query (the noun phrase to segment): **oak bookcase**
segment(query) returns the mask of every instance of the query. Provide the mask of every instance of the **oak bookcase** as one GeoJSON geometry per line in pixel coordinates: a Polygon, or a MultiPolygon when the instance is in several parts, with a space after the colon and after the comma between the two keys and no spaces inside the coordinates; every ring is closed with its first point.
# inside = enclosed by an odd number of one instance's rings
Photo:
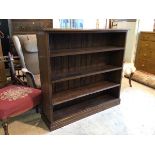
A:
{"type": "Polygon", "coordinates": [[[37,36],[39,55],[40,72],[42,89],[43,93],[43,98],[42,109],[43,107],[42,117],[45,122],[50,130],[54,130],[68,124],[83,118],[119,104],[120,102],[120,90],[121,84],[122,68],[125,46],[127,30],[76,30],[54,29],[44,29],[44,31],[38,33],[37,36]]]}

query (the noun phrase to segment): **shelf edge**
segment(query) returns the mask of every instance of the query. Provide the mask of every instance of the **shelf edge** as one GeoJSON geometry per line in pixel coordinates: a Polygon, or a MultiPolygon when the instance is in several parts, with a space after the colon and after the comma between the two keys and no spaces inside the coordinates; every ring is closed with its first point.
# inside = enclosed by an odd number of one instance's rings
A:
{"type": "Polygon", "coordinates": [[[64,53],[66,52],[63,53],[59,52],[61,53],[57,52],[54,52],[50,51],[50,57],[56,57],[65,56],[78,55],[89,54],[98,53],[102,53],[110,51],[114,51],[125,50],[125,48],[123,47],[116,47],[112,48],[107,49],[109,48],[107,48],[99,50],[93,51],[94,50],[86,51],[84,49],[82,50],[78,49],[80,50],[77,52],[68,52],[64,53]]]}
{"type": "Polygon", "coordinates": [[[52,131],[59,128],[74,122],[86,117],[87,117],[98,112],[101,112],[102,111],[110,108],[120,104],[120,99],[118,98],[111,100],[103,103],[100,105],[93,107],[87,109],[89,110],[84,111],[86,110],[78,112],[73,115],[69,117],[66,117],[66,118],[55,121],[52,123],[47,125],[51,125],[49,127],[51,131],[52,131]]]}
{"type": "Polygon", "coordinates": [[[114,71],[121,70],[122,70],[122,67],[114,67],[116,68],[102,70],[100,71],[93,72],[81,75],[73,76],[64,78],[57,80],[52,80],[52,83],[55,83],[64,81],[76,79],[89,76],[101,74],[114,71]]]}

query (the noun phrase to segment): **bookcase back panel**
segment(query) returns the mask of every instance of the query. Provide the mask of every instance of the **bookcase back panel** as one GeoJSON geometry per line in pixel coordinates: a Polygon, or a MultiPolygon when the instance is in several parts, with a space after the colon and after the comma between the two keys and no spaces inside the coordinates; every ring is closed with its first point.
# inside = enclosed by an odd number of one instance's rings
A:
{"type": "Polygon", "coordinates": [[[85,74],[85,73],[90,71],[90,72],[94,70],[94,71],[103,70],[110,66],[122,67],[123,55],[123,51],[119,50],[121,51],[116,51],[100,53],[88,54],[72,56],[67,56],[57,57],[51,58],[51,68],[53,73],[52,80],[54,79],[58,79],[62,77],[78,75],[85,74]]]}
{"type": "Polygon", "coordinates": [[[75,111],[78,112],[78,110],[81,111],[81,109],[84,110],[89,107],[90,108],[91,106],[98,105],[101,103],[102,103],[107,100],[107,101],[113,99],[118,98],[119,96],[119,91],[120,87],[118,86],[119,87],[112,88],[108,90],[106,90],[90,95],[80,98],[76,99],[72,101],[65,102],[62,104],[55,106],[54,107],[54,113],[56,113],[55,118],[54,116],[54,120],[59,119],[62,119],[60,118],[59,117],[61,117],[61,113],[60,115],[58,114],[58,118],[57,119],[57,114],[58,112],[59,114],[59,110],[60,110],[62,114],[64,111],[65,115],[70,115],[75,113],[75,111]],[[92,101],[93,99],[93,103],[91,103],[92,101]],[[76,108],[76,107],[80,107],[78,108],[76,108]],[[74,109],[74,105],[75,107],[74,109]]]}
{"type": "Polygon", "coordinates": [[[54,50],[58,50],[56,51],[59,52],[59,49],[68,49],[85,48],[101,47],[110,46],[120,46],[124,47],[125,43],[125,33],[124,33],[118,32],[120,33],[75,33],[74,35],[71,33],[68,34],[64,33],[55,33],[49,36],[50,47],[50,51],[54,50]],[[117,36],[117,40],[115,39],[117,36]]]}
{"type": "Polygon", "coordinates": [[[74,89],[78,88],[82,88],[82,87],[84,88],[86,86],[100,83],[105,82],[105,81],[114,83],[119,84],[120,84],[121,72],[121,70],[116,70],[118,71],[109,72],[97,75],[90,76],[76,79],[72,80],[63,81],[63,82],[54,83],[52,86],[52,90],[53,94],[62,92],[68,90],[72,90],[72,88],[74,92],[74,89]]]}
{"type": "MultiPolygon", "coordinates": [[[[112,51],[105,53],[107,54],[106,57],[107,63],[106,61],[107,64],[121,67],[123,64],[124,54],[124,50],[121,50],[117,51],[112,51]]],[[[104,53],[103,54],[104,56],[104,53]]]]}
{"type": "Polygon", "coordinates": [[[63,91],[76,88],[82,87],[87,85],[96,83],[100,81],[104,81],[104,76],[101,74],[99,75],[92,76],[80,78],[72,80],[65,81],[56,83],[53,84],[53,93],[57,93],[63,91]]]}

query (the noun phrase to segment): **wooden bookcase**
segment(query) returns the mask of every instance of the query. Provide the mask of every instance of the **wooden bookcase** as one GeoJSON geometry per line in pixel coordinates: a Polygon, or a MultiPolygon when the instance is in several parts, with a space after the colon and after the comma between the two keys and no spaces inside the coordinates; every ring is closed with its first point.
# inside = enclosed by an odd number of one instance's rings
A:
{"type": "Polygon", "coordinates": [[[42,32],[38,32],[37,36],[39,55],[40,72],[42,89],[43,93],[43,108],[42,117],[45,122],[51,131],[53,130],[73,122],[80,119],[96,113],[119,104],[120,102],[120,89],[122,72],[122,68],[125,46],[126,36],[127,30],[74,30],[52,29],[46,29],[42,32]]]}
{"type": "Polygon", "coordinates": [[[0,88],[5,86],[7,82],[7,80],[5,70],[5,65],[3,61],[2,62],[3,58],[3,55],[1,43],[1,38],[0,41],[0,88]],[[1,59],[2,57],[2,61],[1,59]]]}

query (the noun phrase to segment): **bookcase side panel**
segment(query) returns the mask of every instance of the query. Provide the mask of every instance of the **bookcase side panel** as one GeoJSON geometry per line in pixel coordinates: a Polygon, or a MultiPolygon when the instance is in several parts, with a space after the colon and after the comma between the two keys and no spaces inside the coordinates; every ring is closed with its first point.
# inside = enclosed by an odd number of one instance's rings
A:
{"type": "Polygon", "coordinates": [[[51,74],[52,74],[51,71],[50,59],[49,46],[49,34],[44,32],[39,32],[37,35],[38,52],[39,60],[40,72],[41,86],[43,97],[42,103],[43,113],[44,117],[46,117],[46,121],[48,121],[48,123],[52,123],[53,119],[53,115],[52,100],[52,91],[51,74]]]}

